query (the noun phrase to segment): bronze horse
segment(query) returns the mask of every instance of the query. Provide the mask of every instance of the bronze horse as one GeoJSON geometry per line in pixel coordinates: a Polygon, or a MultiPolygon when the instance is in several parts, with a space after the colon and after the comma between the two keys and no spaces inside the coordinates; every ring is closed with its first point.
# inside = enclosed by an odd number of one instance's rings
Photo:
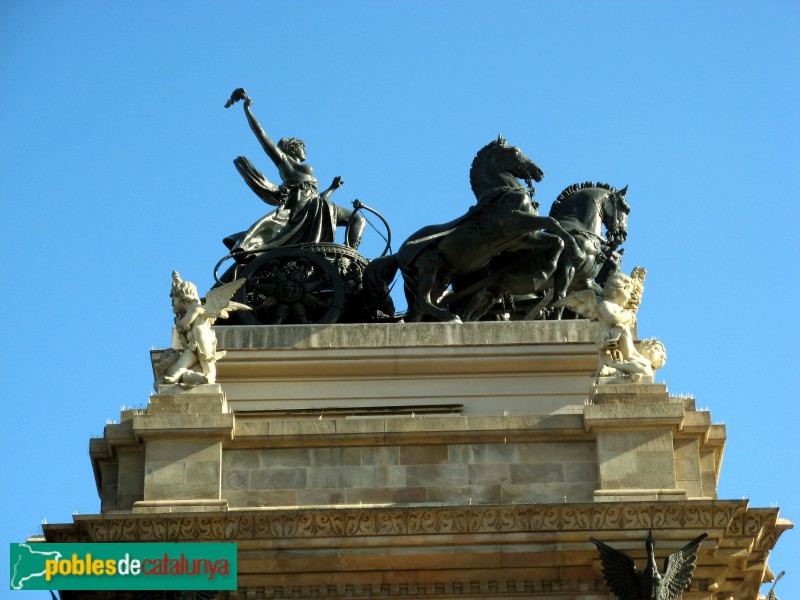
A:
{"type": "MultiPolygon", "coordinates": [[[[533,250],[519,250],[503,253],[492,259],[484,269],[453,279],[454,297],[467,296],[455,305],[457,312],[463,321],[478,321],[503,295],[529,295],[545,290],[552,290],[552,296],[538,303],[528,318],[534,318],[545,308],[565,296],[567,292],[589,289],[601,294],[602,279],[619,269],[620,254],[617,250],[627,237],[627,219],[630,209],[626,199],[627,187],[619,191],[608,184],[587,182],[568,186],[554,202],[549,213],[575,240],[582,252],[581,260],[575,261],[567,249],[560,255],[557,269],[544,285],[536,285],[534,279],[543,258],[533,250]],[[466,296],[463,291],[470,288],[475,290],[466,296]],[[604,226],[607,233],[603,237],[604,226]]],[[[559,310],[551,316],[559,318],[563,310],[559,310]]]]}
{"type": "Polygon", "coordinates": [[[581,261],[584,253],[569,233],[552,217],[540,216],[531,198],[533,191],[531,180],[541,181],[544,172],[517,147],[510,145],[500,136],[477,152],[470,171],[470,183],[478,201],[466,214],[448,223],[424,227],[406,240],[396,254],[372,261],[365,276],[375,282],[391,280],[398,267],[402,271],[409,307],[406,320],[411,322],[420,321],[427,316],[439,321],[457,322],[462,320],[446,308],[436,305],[450,284],[453,277],[482,269],[500,252],[527,249],[544,256],[541,264],[530,276],[538,285],[544,285],[556,270],[560,254],[565,248],[573,261],[581,261]],[[527,182],[528,190],[520,183],[520,179],[527,182]]]}

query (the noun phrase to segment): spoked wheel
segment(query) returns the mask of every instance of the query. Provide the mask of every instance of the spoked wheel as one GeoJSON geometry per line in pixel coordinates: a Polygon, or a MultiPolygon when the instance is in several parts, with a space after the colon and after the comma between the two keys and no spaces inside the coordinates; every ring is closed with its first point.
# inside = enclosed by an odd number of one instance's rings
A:
{"type": "Polygon", "coordinates": [[[303,249],[287,248],[268,252],[252,261],[240,276],[247,280],[237,293],[237,299],[254,309],[240,312],[241,320],[248,324],[331,324],[337,321],[342,311],[345,297],[344,283],[336,267],[323,256],[303,249]]]}

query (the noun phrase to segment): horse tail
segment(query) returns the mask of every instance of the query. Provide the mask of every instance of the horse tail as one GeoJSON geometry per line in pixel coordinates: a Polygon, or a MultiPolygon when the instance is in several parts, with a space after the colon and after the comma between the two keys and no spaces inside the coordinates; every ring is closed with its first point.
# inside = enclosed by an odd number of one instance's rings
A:
{"type": "Polygon", "coordinates": [[[396,254],[391,254],[386,256],[374,259],[369,262],[364,270],[363,277],[363,284],[364,288],[369,294],[375,298],[385,298],[389,296],[390,286],[396,275],[399,265],[396,254]]]}

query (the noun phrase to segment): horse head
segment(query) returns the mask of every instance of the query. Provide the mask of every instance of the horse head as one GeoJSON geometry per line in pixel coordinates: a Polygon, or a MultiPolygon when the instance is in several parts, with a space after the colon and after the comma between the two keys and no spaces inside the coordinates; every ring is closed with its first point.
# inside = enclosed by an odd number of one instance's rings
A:
{"type": "Polygon", "coordinates": [[[543,170],[531,159],[521,151],[519,147],[513,146],[509,146],[501,133],[496,141],[497,156],[498,158],[495,164],[500,168],[520,179],[540,182],[544,176],[543,170]]]}
{"type": "Polygon", "coordinates": [[[509,145],[500,134],[497,139],[492,141],[479,151],[473,161],[470,173],[470,180],[475,195],[480,199],[483,192],[503,184],[503,179],[507,185],[510,178],[522,179],[530,185],[531,180],[538,182],[542,180],[544,175],[543,170],[531,159],[524,154],[518,147],[509,145]]]}
{"type": "Polygon", "coordinates": [[[612,189],[606,198],[603,204],[603,222],[607,231],[606,237],[614,250],[623,243],[627,237],[627,219],[630,212],[630,207],[626,199],[626,195],[628,186],[620,190],[616,190],[612,189]]]}

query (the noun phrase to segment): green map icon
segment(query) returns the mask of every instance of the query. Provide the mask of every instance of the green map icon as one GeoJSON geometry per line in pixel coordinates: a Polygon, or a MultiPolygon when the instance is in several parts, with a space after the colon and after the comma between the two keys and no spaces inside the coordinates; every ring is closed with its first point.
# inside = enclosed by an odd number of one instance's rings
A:
{"type": "Polygon", "coordinates": [[[10,586],[12,590],[39,589],[46,589],[37,579],[45,580],[45,560],[59,560],[63,556],[57,551],[40,551],[35,549],[36,544],[10,544],[10,586]]]}

